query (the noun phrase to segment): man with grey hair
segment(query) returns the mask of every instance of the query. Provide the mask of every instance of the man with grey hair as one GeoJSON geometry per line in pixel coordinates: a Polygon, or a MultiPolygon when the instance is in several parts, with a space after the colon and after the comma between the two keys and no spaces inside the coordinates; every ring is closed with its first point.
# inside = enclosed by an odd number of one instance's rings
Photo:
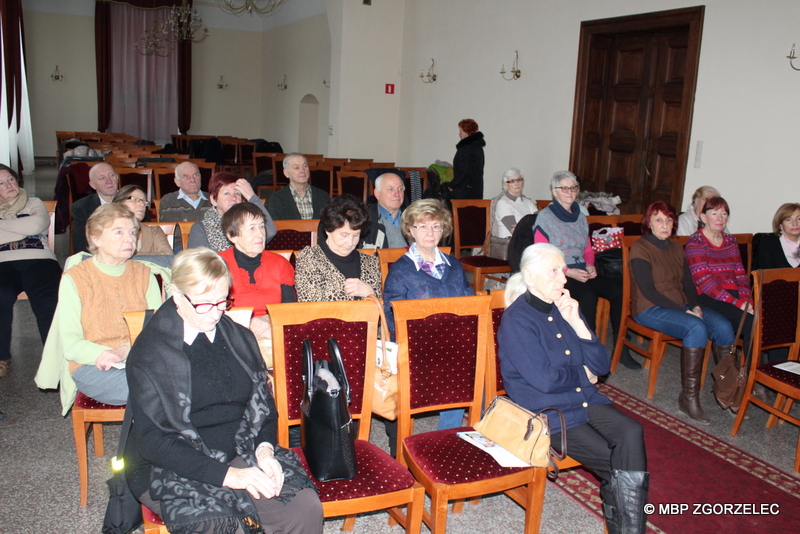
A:
{"type": "Polygon", "coordinates": [[[310,170],[305,156],[299,153],[291,153],[286,155],[283,161],[284,174],[289,180],[289,185],[274,192],[271,196],[268,203],[268,210],[274,220],[319,219],[321,210],[330,200],[329,194],[309,184],[310,170]]]}
{"type": "Polygon", "coordinates": [[[375,179],[374,194],[377,202],[369,205],[368,209],[370,217],[370,226],[362,237],[361,248],[406,248],[408,244],[402,232],[402,212],[401,208],[405,199],[405,186],[401,177],[393,173],[384,173],[375,179]]]}
{"type": "Polygon", "coordinates": [[[175,183],[180,189],[176,192],[168,193],[161,198],[159,208],[159,222],[198,222],[203,220],[205,212],[212,206],[206,194],[201,189],[201,174],[196,164],[185,160],[175,168],[175,183]]]}
{"type": "Polygon", "coordinates": [[[86,223],[88,219],[100,205],[110,203],[118,188],[119,179],[114,169],[110,164],[103,162],[92,166],[89,171],[89,183],[96,193],[80,199],[70,206],[72,218],[71,237],[74,253],[88,250],[88,243],[85,230],[86,223]]]}

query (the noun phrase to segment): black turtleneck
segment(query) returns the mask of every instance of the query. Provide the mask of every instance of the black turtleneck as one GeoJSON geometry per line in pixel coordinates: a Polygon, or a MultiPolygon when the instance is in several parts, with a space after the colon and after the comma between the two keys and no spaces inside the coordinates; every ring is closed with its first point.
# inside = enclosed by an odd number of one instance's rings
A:
{"type": "Polygon", "coordinates": [[[328,259],[342,274],[346,279],[353,278],[361,279],[361,261],[359,252],[356,248],[348,256],[341,256],[330,250],[325,239],[319,242],[320,248],[328,259]]]}

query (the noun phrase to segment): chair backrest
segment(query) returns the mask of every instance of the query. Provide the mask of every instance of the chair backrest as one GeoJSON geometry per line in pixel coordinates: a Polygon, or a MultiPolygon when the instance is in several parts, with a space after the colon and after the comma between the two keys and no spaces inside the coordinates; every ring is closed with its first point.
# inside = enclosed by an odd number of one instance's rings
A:
{"type": "Polygon", "coordinates": [[[500,367],[499,350],[497,335],[505,308],[505,289],[483,291],[477,293],[481,295],[489,294],[491,298],[490,304],[493,336],[493,343],[490,343],[487,352],[485,399],[485,403],[487,406],[496,395],[505,395],[506,393],[500,367]]]}
{"type": "Polygon", "coordinates": [[[261,173],[273,169],[272,164],[272,159],[277,153],[259,153],[255,152],[252,154],[253,166],[253,176],[256,176],[261,173]]]}
{"type": "Polygon", "coordinates": [[[172,222],[168,223],[148,222],[144,222],[140,224],[151,226],[156,226],[160,228],[165,234],[169,243],[170,247],[174,247],[174,235],[176,227],[176,223],[172,222]]]}
{"type": "MultiPolygon", "coordinates": [[[[800,269],[790,268],[753,271],[754,283],[754,302],[761,300],[761,311],[755,325],[754,346],[754,354],[760,354],[764,349],[789,346],[789,359],[797,359],[800,348],[800,269]],[[760,289],[759,283],[763,284],[760,289]]],[[[755,367],[760,363],[758,358],[753,358],[755,367]]]]}
{"type": "Polygon", "coordinates": [[[319,224],[319,219],[301,220],[282,220],[274,221],[278,232],[274,238],[266,245],[266,250],[301,250],[307,246],[313,246],[317,244],[317,235],[319,224]]]}
{"type": "Polygon", "coordinates": [[[313,165],[309,163],[309,183],[331,195],[334,188],[333,180],[334,176],[334,166],[329,164],[315,164],[313,165]]]}
{"type": "Polygon", "coordinates": [[[300,406],[303,396],[302,363],[302,346],[305,339],[311,339],[314,360],[330,360],[327,344],[329,338],[336,338],[340,348],[351,390],[350,412],[354,419],[360,419],[358,439],[369,440],[373,383],[378,332],[379,309],[371,300],[354,301],[291,303],[267,305],[272,327],[275,401],[278,414],[278,443],[287,448],[289,426],[300,423],[300,406]]]}
{"type": "Polygon", "coordinates": [[[146,314],[146,311],[142,310],[140,311],[135,311],[123,312],[123,316],[127,325],[129,331],[130,343],[132,346],[143,328],[146,314]]]}
{"type": "Polygon", "coordinates": [[[351,194],[365,203],[367,202],[369,180],[367,174],[362,171],[336,171],[337,187],[336,191],[340,195],[347,193],[351,194]]]}
{"type": "Polygon", "coordinates": [[[211,176],[216,172],[217,165],[213,162],[199,161],[193,161],[197,166],[200,172],[201,176],[201,190],[207,192],[211,176]]]}
{"type": "Polygon", "coordinates": [[[155,168],[154,171],[155,193],[155,198],[160,199],[165,195],[172,192],[178,191],[179,187],[175,182],[175,168],[155,168]]]}
{"type": "Polygon", "coordinates": [[[383,169],[391,168],[395,168],[395,163],[393,162],[374,162],[370,163],[370,168],[385,168],[383,169]]]}
{"type": "Polygon", "coordinates": [[[239,159],[238,163],[241,165],[253,165],[253,156],[255,149],[256,143],[251,141],[241,140],[239,143],[239,159]]]}
{"type": "Polygon", "coordinates": [[[630,248],[635,241],[641,238],[641,236],[623,236],[622,241],[622,267],[623,273],[622,296],[622,319],[623,321],[631,314],[631,283],[632,283],[629,264],[630,248]]]}
{"type": "Polygon", "coordinates": [[[747,275],[750,276],[751,272],[753,253],[753,234],[749,233],[744,234],[733,234],[733,236],[737,241],[739,246],[739,250],[743,266],[747,275]]]}
{"type": "Polygon", "coordinates": [[[196,223],[193,221],[188,222],[179,222],[177,223],[180,229],[181,235],[182,246],[182,250],[187,250],[188,246],[189,238],[192,226],[196,223]]]}
{"type": "Polygon", "coordinates": [[[454,254],[456,258],[461,258],[463,248],[483,247],[486,242],[490,228],[490,221],[491,199],[484,199],[480,200],[452,200],[454,232],[454,254]]]}
{"type": "Polygon", "coordinates": [[[490,296],[485,296],[406,300],[392,302],[394,314],[396,338],[399,348],[398,362],[399,402],[409,415],[446,408],[465,407],[470,408],[470,424],[479,418],[484,385],[486,356],[491,334],[490,296]]]}
{"type": "Polygon", "coordinates": [[[541,210],[548,206],[549,204],[553,202],[553,200],[552,199],[548,199],[546,200],[536,200],[537,210],[541,210]]]}
{"type": "Polygon", "coordinates": [[[288,184],[289,182],[283,171],[283,164],[286,154],[284,153],[275,153],[272,158],[273,179],[273,183],[275,190],[288,184]]]}
{"type": "Polygon", "coordinates": [[[350,158],[349,163],[348,161],[348,166],[364,166],[368,167],[372,164],[373,160],[374,159],[358,159],[350,158]]]}
{"type": "Polygon", "coordinates": [[[132,184],[137,185],[145,191],[147,199],[150,200],[153,198],[153,190],[152,183],[153,169],[143,168],[125,168],[115,167],[114,170],[119,178],[119,187],[121,188],[127,185],[132,184]]]}

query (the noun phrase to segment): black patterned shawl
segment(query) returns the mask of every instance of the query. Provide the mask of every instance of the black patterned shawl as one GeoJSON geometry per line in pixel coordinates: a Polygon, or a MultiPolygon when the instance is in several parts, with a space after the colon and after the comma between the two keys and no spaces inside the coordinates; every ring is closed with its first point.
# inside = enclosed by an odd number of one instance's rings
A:
{"type": "MultiPolygon", "coordinates": [[[[227,463],[233,460],[220,451],[212,450],[207,447],[190,421],[191,403],[191,365],[183,350],[183,321],[177,313],[173,299],[168,299],[145,327],[132,348],[127,361],[127,375],[135,417],[146,417],[162,432],[183,440],[206,455],[227,463]]],[[[262,533],[254,502],[245,490],[234,490],[186,479],[169,470],[151,466],[148,474],[145,463],[145,476],[149,475],[150,497],[161,504],[162,519],[171,533],[186,534],[201,532],[233,532],[240,523],[245,533],[262,533]]],[[[256,466],[255,439],[266,419],[277,417],[277,413],[271,411],[268,396],[266,370],[255,339],[251,332],[223,315],[217,326],[217,335],[222,335],[228,348],[252,379],[252,394],[235,437],[236,452],[251,468],[256,466]]],[[[283,467],[285,478],[283,491],[273,499],[287,503],[301,488],[313,487],[294,452],[275,446],[275,457],[283,467]]],[[[132,477],[142,476],[141,466],[132,477]]]]}

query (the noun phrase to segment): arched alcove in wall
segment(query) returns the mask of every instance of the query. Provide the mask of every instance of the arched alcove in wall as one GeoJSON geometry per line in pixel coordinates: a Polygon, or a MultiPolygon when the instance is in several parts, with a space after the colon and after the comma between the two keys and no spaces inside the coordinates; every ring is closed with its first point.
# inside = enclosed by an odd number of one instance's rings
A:
{"type": "Polygon", "coordinates": [[[299,113],[299,127],[298,150],[302,153],[309,153],[313,154],[318,153],[319,109],[319,101],[313,94],[307,94],[300,100],[299,113]]]}

